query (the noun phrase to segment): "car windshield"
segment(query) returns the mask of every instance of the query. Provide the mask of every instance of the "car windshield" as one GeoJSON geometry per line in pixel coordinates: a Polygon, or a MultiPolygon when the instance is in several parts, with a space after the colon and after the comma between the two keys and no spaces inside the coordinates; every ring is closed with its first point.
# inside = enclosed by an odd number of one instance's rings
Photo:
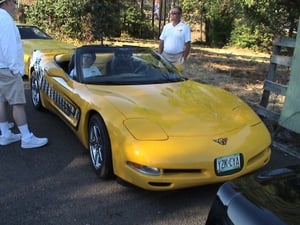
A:
{"type": "Polygon", "coordinates": [[[34,26],[22,26],[18,25],[17,27],[18,27],[20,34],[22,40],[31,39],[52,39],[51,37],[44,32],[38,28],[34,26]]]}
{"type": "Polygon", "coordinates": [[[185,80],[177,69],[165,60],[159,55],[150,49],[146,48],[110,48],[105,51],[99,51],[101,52],[93,51],[83,52],[77,57],[76,70],[80,78],[79,79],[82,83],[95,84],[111,84],[115,85],[142,84],[177,82],[185,80]]]}

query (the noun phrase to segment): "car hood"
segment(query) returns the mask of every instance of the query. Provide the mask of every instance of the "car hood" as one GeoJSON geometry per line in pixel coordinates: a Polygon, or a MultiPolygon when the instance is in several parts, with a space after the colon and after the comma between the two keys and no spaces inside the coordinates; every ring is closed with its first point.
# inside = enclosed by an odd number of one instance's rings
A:
{"type": "MultiPolygon", "coordinates": [[[[269,214],[268,219],[273,216],[277,217],[286,224],[299,224],[300,200],[300,165],[294,165],[288,167],[276,169],[268,171],[256,173],[246,177],[238,179],[234,181],[234,189],[255,205],[257,211],[254,215],[258,215],[258,211],[263,211],[265,218],[269,214]]],[[[265,224],[276,224],[270,222],[265,224]]],[[[282,224],[279,221],[277,224],[282,224]]]]}
{"type": "Polygon", "coordinates": [[[91,91],[98,96],[102,94],[125,117],[125,124],[135,124],[129,122],[135,120],[135,123],[151,122],[157,125],[161,128],[170,136],[176,136],[197,135],[212,135],[220,134],[247,126],[259,123],[260,119],[245,103],[235,96],[223,90],[211,86],[188,80],[188,81],[174,83],[147,85],[115,86],[109,86],[105,89],[91,86],[91,91]]]}
{"type": "Polygon", "coordinates": [[[22,40],[23,44],[24,52],[28,54],[31,54],[33,50],[39,49],[37,50],[46,49],[67,49],[65,48],[70,49],[74,48],[74,46],[70,44],[61,41],[50,39],[25,39],[27,40],[22,40]]]}

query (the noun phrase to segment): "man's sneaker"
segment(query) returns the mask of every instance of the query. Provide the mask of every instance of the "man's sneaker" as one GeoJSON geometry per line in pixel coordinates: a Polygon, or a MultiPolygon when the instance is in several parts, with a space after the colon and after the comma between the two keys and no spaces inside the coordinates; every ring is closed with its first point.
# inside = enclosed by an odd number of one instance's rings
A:
{"type": "Polygon", "coordinates": [[[7,145],[21,140],[21,134],[16,134],[11,132],[8,136],[5,136],[1,135],[0,138],[0,145],[7,145]]]}
{"type": "MultiPolygon", "coordinates": [[[[14,127],[14,122],[8,122],[8,128],[10,129],[14,127]]],[[[1,130],[0,133],[1,135],[1,130]]]]}
{"type": "Polygon", "coordinates": [[[8,122],[8,125],[9,129],[13,128],[14,126],[14,122],[8,122]]]}
{"type": "Polygon", "coordinates": [[[39,138],[34,135],[31,133],[30,137],[23,139],[22,137],[21,144],[21,148],[27,149],[30,148],[36,148],[41,147],[47,144],[48,142],[48,138],[39,138]]]}

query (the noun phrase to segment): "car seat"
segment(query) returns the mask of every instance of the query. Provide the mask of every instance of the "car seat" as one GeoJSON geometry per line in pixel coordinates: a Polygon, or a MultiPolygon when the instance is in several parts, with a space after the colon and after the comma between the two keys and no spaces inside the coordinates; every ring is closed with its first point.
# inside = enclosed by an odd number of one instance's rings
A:
{"type": "Polygon", "coordinates": [[[115,51],[114,56],[111,62],[110,61],[108,66],[109,70],[108,73],[112,74],[131,73],[135,72],[134,71],[133,61],[132,56],[132,51],[131,51],[127,49],[119,49],[115,51]]]}

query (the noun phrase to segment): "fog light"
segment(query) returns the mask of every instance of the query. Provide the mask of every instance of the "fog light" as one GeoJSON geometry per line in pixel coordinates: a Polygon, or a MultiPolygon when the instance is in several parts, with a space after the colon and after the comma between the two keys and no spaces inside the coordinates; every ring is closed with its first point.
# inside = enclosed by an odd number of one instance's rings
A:
{"type": "Polygon", "coordinates": [[[160,174],[160,169],[158,168],[146,166],[131,162],[127,162],[127,165],[133,169],[141,173],[148,175],[155,176],[159,176],[160,174]]]}

